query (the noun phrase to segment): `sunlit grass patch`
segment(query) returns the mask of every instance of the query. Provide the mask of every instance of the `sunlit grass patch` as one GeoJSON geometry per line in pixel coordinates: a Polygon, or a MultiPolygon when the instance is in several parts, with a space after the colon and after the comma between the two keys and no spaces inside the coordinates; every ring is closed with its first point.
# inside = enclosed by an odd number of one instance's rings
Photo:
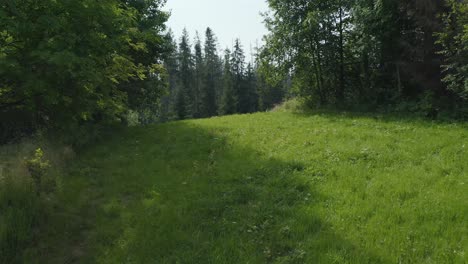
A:
{"type": "Polygon", "coordinates": [[[135,127],[114,135],[103,142],[80,153],[80,159],[70,170],[64,184],[67,191],[61,195],[64,217],[55,219],[58,223],[74,219],[71,223],[57,226],[48,239],[49,247],[58,246],[47,258],[49,263],[73,260],[88,263],[373,263],[465,263],[468,232],[467,227],[468,133],[466,125],[437,123],[345,114],[309,114],[281,111],[277,112],[178,122],[141,128],[135,127]]]}

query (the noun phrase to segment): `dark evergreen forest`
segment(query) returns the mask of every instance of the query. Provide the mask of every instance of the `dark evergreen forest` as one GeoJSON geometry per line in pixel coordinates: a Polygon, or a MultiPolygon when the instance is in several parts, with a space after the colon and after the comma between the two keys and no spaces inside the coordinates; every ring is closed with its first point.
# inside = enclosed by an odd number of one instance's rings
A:
{"type": "Polygon", "coordinates": [[[270,109],[275,105],[281,103],[290,89],[285,82],[272,86],[259,74],[258,59],[248,62],[246,60],[246,53],[240,39],[235,40],[232,50],[227,47],[224,51],[219,51],[215,33],[208,27],[205,33],[205,42],[202,43],[198,34],[191,43],[188,31],[184,31],[178,42],[171,32],[165,35],[170,48],[165,61],[169,82],[167,94],[162,97],[160,116],[160,121],[188,119],[193,118],[203,118],[222,115],[251,113],[270,109]]]}

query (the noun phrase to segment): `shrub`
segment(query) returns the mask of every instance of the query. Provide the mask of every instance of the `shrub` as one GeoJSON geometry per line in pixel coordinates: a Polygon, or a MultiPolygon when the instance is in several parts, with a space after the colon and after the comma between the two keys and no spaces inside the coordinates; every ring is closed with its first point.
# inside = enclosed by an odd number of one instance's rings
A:
{"type": "Polygon", "coordinates": [[[33,139],[24,139],[18,143],[6,145],[0,145],[0,263],[23,263],[23,253],[38,236],[52,205],[56,200],[55,195],[57,191],[57,176],[60,169],[65,160],[73,157],[73,152],[70,147],[54,146],[38,138],[33,139]]]}
{"type": "Polygon", "coordinates": [[[41,148],[37,148],[34,155],[31,159],[26,160],[26,165],[31,176],[34,182],[37,195],[40,195],[41,189],[41,182],[43,177],[47,171],[50,167],[50,162],[44,159],[44,154],[41,148]]]}

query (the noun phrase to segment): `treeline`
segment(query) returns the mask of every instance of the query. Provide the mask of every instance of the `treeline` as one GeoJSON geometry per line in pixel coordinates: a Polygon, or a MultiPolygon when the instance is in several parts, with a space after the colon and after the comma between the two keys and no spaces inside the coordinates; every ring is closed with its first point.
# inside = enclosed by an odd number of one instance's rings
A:
{"type": "Polygon", "coordinates": [[[159,108],[158,102],[166,87],[166,72],[162,63],[168,47],[165,42],[166,22],[169,14],[160,10],[166,0],[100,0],[66,1],[44,0],[8,0],[0,2],[0,143],[39,130],[48,130],[67,137],[74,143],[84,141],[96,131],[98,127],[117,122],[125,122],[127,114],[131,110],[149,118],[156,115],[159,108]]]}
{"type": "Polygon", "coordinates": [[[41,130],[51,131],[71,138],[70,142],[86,141],[96,131],[112,123],[127,122],[149,123],[190,118],[198,118],[237,113],[247,113],[268,109],[281,101],[286,94],[306,98],[311,105],[366,110],[393,109],[435,117],[444,115],[459,117],[468,117],[468,5],[467,1],[393,0],[304,0],[292,1],[268,0],[272,12],[264,19],[270,32],[265,38],[266,45],[260,48],[255,59],[247,63],[241,43],[238,39],[230,50],[218,51],[215,34],[207,28],[203,44],[199,37],[192,41],[186,31],[178,41],[168,32],[165,25],[169,14],[160,10],[166,0],[107,0],[59,1],[9,0],[0,2],[0,143],[41,130]]]}
{"type": "Polygon", "coordinates": [[[247,113],[270,108],[281,101],[285,93],[284,84],[269,85],[258,71],[256,60],[247,63],[241,43],[237,40],[232,50],[218,51],[216,37],[210,29],[206,31],[204,44],[197,36],[193,45],[186,31],[178,43],[168,31],[165,24],[170,14],[161,10],[166,0],[111,0],[57,1],[9,0],[0,2],[0,144],[42,131],[58,135],[71,144],[83,144],[96,136],[101,129],[116,123],[135,123],[144,124],[190,118],[198,118],[237,113],[247,113]]]}
{"type": "Polygon", "coordinates": [[[203,44],[197,33],[192,45],[188,32],[184,30],[178,43],[170,32],[166,38],[171,48],[164,63],[168,73],[169,85],[168,94],[162,98],[160,117],[161,121],[195,118],[202,118],[239,113],[249,113],[268,109],[281,102],[286,92],[286,87],[284,83],[272,86],[266,83],[264,78],[258,71],[256,60],[246,62],[244,49],[239,39],[235,40],[232,50],[228,48],[221,52],[218,49],[218,45],[215,34],[211,29],[207,28],[205,34],[205,39],[203,44]]]}
{"type": "Polygon", "coordinates": [[[444,116],[468,117],[468,111],[468,21],[468,2],[453,0],[442,1],[420,0],[350,0],[299,0],[295,1],[267,0],[272,11],[266,17],[266,24],[270,32],[261,53],[260,70],[272,84],[284,81],[286,77],[291,77],[295,94],[305,98],[313,106],[331,106],[339,108],[356,108],[361,110],[388,109],[415,112],[431,117],[444,116]]]}

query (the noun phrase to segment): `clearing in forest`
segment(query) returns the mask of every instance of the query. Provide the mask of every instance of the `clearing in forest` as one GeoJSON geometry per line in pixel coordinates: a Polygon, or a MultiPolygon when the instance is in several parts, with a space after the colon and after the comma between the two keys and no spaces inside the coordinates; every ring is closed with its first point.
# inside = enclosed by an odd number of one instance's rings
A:
{"type": "Polygon", "coordinates": [[[344,114],[297,114],[286,112],[274,112],[179,122],[127,129],[80,153],[63,180],[63,190],[57,215],[51,217],[50,232],[40,241],[46,263],[78,262],[83,263],[466,263],[468,243],[468,130],[465,124],[444,124],[427,121],[405,120],[344,114]]]}

